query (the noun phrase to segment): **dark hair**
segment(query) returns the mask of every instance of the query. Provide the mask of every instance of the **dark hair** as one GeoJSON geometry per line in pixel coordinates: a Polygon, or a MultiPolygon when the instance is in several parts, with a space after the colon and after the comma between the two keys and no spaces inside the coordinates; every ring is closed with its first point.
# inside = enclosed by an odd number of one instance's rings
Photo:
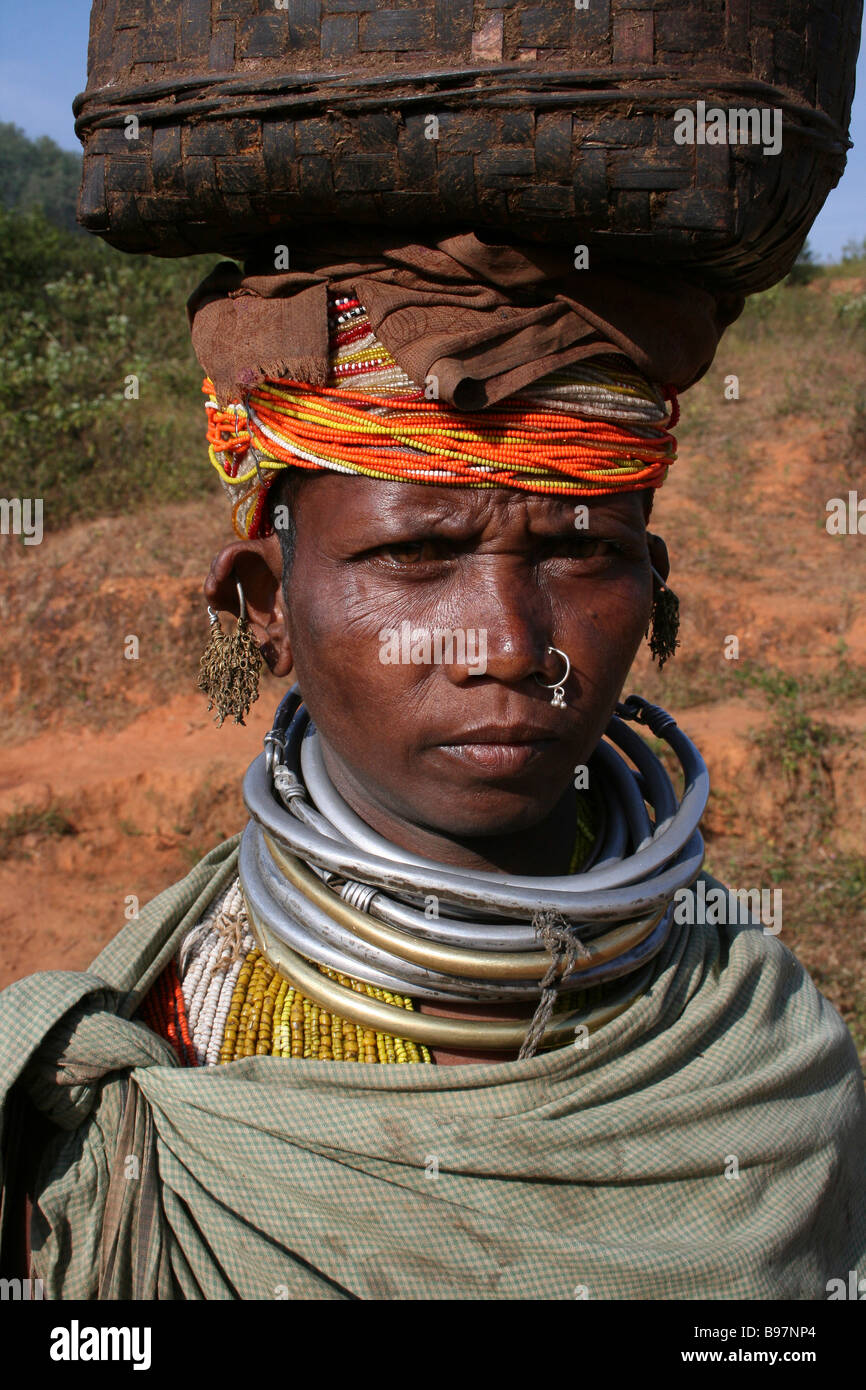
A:
{"type": "Polygon", "coordinates": [[[300,486],[309,475],[308,471],[293,467],[289,467],[282,471],[269,490],[268,499],[268,513],[270,522],[279,539],[281,551],[284,585],[290,573],[294,560],[297,531],[294,514],[294,508],[300,486]],[[275,519],[278,506],[285,508],[285,519],[279,518],[283,524],[277,525],[275,519]]]}

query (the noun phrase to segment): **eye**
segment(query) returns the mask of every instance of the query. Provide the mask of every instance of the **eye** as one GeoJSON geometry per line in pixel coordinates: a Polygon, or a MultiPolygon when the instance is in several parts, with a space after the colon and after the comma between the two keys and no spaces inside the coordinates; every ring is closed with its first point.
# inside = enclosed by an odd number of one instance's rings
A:
{"type": "Polygon", "coordinates": [[[445,548],[442,542],[431,538],[421,540],[397,542],[378,548],[376,553],[389,562],[400,565],[413,565],[433,562],[442,559],[445,548]]]}
{"type": "Polygon", "coordinates": [[[559,557],[577,560],[587,560],[612,557],[624,554],[627,549],[621,542],[599,536],[569,533],[559,537],[550,538],[539,547],[542,558],[554,558],[559,557]]]}

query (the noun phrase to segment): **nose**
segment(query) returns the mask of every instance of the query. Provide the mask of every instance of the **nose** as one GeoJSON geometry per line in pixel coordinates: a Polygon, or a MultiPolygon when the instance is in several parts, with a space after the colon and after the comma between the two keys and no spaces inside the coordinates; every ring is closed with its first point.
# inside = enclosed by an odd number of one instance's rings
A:
{"type": "Polygon", "coordinates": [[[486,663],[456,663],[450,670],[451,679],[458,684],[481,675],[512,685],[527,681],[537,675],[544,681],[554,680],[563,670],[561,659],[550,654],[549,649],[553,642],[552,619],[549,602],[525,572],[519,574],[504,566],[502,572],[492,572],[477,580],[461,607],[475,633],[474,650],[482,646],[486,654],[486,663]]]}

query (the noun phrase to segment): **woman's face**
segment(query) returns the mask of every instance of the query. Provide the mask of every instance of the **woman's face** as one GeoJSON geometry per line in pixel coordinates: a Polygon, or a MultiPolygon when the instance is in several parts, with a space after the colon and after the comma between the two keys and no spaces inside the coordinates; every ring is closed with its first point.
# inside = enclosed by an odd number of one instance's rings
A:
{"type": "Polygon", "coordinates": [[[345,798],[377,828],[397,833],[405,824],[454,838],[507,836],[539,825],[563,797],[602,736],[650,618],[652,588],[643,493],[580,499],[523,495],[506,488],[475,490],[395,483],[323,473],[304,480],[293,509],[297,528],[294,563],[286,582],[289,634],[300,689],[321,736],[330,774],[345,798]],[[534,680],[555,681],[565,669],[560,657],[546,653],[549,645],[567,653],[571,663],[564,710],[552,706],[551,693],[534,680]]]}

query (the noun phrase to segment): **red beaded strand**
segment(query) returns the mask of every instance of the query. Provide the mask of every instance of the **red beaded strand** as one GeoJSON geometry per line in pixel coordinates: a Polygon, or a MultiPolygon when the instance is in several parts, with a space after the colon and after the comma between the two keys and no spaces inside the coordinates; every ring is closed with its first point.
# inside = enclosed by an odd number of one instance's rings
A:
{"type": "Polygon", "coordinates": [[[175,961],[173,959],[157,978],[139,1007],[138,1016],[155,1032],[170,1042],[181,1065],[190,1066],[199,1065],[190,1033],[185,1003],[175,961]]]}

